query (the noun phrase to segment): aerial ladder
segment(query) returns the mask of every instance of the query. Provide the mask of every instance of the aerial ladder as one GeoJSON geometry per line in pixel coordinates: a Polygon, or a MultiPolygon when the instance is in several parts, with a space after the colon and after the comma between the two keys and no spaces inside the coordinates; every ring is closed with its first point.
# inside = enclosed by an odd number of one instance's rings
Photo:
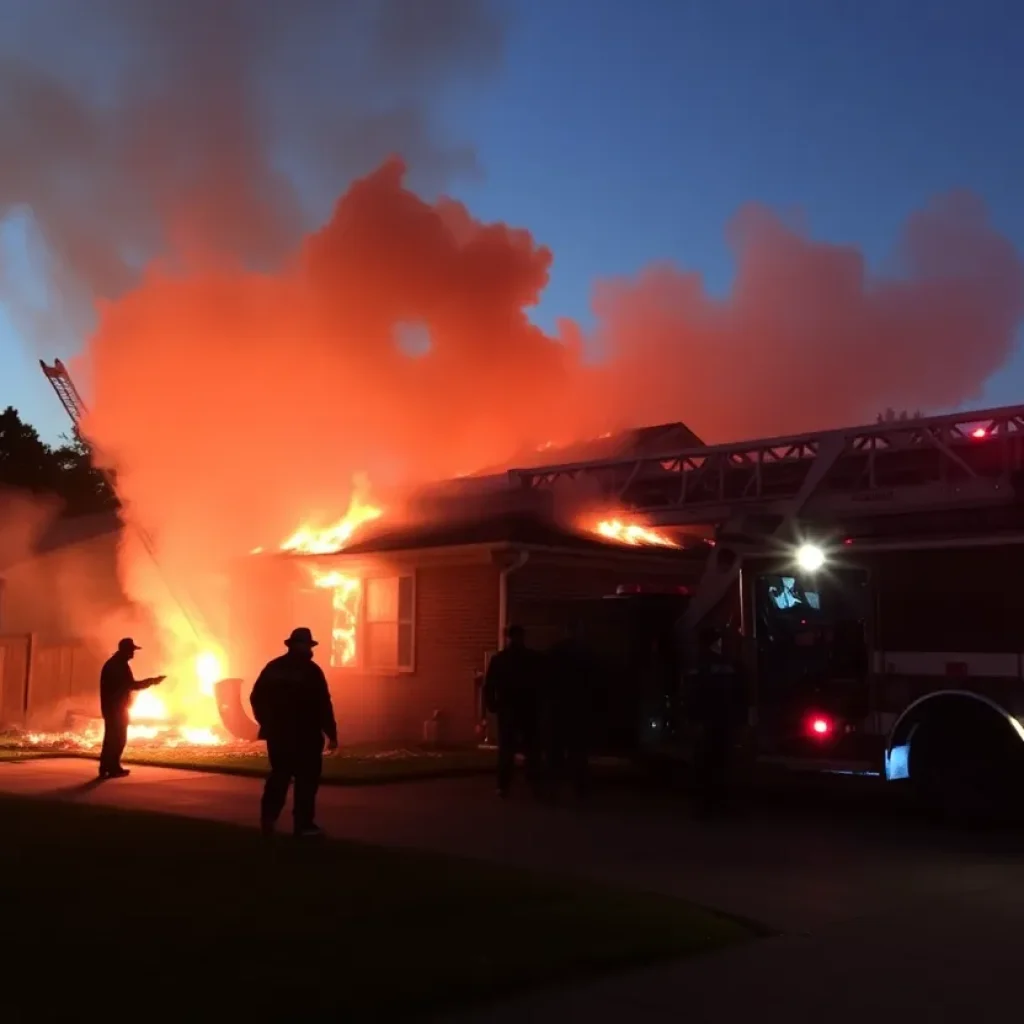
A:
{"type": "MultiPolygon", "coordinates": [[[[87,449],[91,448],[81,432],[81,422],[87,411],[85,404],[66,367],[60,359],[56,359],[51,367],[45,361],[39,360],[42,370],[72,422],[75,437],[87,449]]],[[[175,591],[160,565],[152,537],[141,525],[126,522],[126,527],[133,530],[151,560],[168,594],[181,613],[185,622],[199,644],[205,644],[204,634],[200,627],[201,618],[184,598],[175,591]]],[[[96,467],[114,496],[119,502],[115,474],[101,467],[96,467]]]]}
{"type": "Polygon", "coordinates": [[[719,536],[682,624],[692,630],[739,580],[744,554],[764,553],[795,536],[806,522],[847,523],[868,518],[980,509],[1015,503],[1024,473],[1024,406],[1013,406],[749,441],[508,471],[512,486],[529,489],[550,488],[585,480],[608,502],[642,515],[651,526],[714,529],[719,536]]]}

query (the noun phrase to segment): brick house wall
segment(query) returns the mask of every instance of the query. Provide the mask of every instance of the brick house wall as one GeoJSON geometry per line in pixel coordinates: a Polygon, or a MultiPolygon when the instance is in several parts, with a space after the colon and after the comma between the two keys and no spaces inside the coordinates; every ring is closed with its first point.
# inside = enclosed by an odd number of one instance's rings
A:
{"type": "Polygon", "coordinates": [[[458,745],[474,743],[477,720],[474,673],[483,667],[487,652],[495,650],[498,625],[499,568],[489,562],[474,564],[430,564],[417,566],[414,558],[410,567],[415,579],[415,650],[413,670],[390,673],[365,672],[355,669],[328,669],[328,675],[343,743],[421,743],[424,724],[436,709],[441,712],[441,741],[458,745]]]}

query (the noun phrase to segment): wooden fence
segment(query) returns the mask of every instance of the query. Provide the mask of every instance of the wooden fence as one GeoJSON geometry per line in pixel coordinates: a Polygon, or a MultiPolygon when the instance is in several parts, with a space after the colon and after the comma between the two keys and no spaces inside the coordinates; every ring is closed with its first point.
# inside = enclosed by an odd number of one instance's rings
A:
{"type": "Polygon", "coordinates": [[[80,640],[63,641],[41,640],[34,634],[0,635],[0,729],[21,728],[55,730],[63,728],[68,714],[99,715],[99,674],[101,659],[80,640]]]}

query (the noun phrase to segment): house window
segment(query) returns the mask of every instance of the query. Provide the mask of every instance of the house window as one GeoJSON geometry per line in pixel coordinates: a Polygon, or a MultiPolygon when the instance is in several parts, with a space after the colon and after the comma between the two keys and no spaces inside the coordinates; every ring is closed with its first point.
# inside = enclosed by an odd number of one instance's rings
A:
{"type": "Polygon", "coordinates": [[[412,671],[414,660],[414,579],[412,575],[364,578],[335,571],[317,575],[313,588],[297,592],[294,599],[294,620],[310,626],[317,633],[330,638],[328,659],[331,667],[388,671],[412,671]]]}
{"type": "Polygon", "coordinates": [[[361,626],[362,666],[373,669],[412,670],[414,655],[414,578],[410,575],[378,578],[367,578],[364,582],[363,620],[361,626]]]}

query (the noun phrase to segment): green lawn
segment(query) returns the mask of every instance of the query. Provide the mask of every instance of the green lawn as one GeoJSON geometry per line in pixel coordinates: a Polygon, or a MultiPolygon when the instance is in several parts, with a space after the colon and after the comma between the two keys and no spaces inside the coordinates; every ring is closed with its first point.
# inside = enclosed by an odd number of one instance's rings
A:
{"type": "MultiPolygon", "coordinates": [[[[483,773],[495,770],[495,756],[493,751],[474,749],[436,750],[421,748],[384,748],[377,745],[344,746],[338,753],[324,757],[324,782],[340,784],[367,784],[483,773]]],[[[123,758],[126,763],[142,764],[247,775],[264,776],[268,769],[264,744],[239,744],[226,747],[167,746],[130,743],[123,758]]],[[[98,758],[98,748],[83,750],[72,745],[32,746],[19,734],[0,735],[0,761],[51,756],[74,756],[98,758]]]]}
{"type": "Polygon", "coordinates": [[[44,751],[43,752],[31,750],[12,748],[0,747],[0,762],[5,761],[16,761],[57,755],[44,751]]]}
{"type": "MultiPolygon", "coordinates": [[[[378,748],[355,747],[342,750],[323,759],[324,782],[340,784],[365,784],[485,772],[493,769],[496,759],[492,752],[479,750],[431,751],[411,749],[385,750],[378,748]]],[[[252,751],[242,752],[190,747],[168,748],[128,746],[124,761],[134,763],[261,776],[267,774],[268,764],[261,744],[252,751]]]]}
{"type": "Polygon", "coordinates": [[[118,1006],[151,1019],[255,1019],[410,1020],[423,1013],[507,995],[532,986],[704,952],[752,937],[741,925],[675,901],[452,859],[337,842],[266,841],[253,831],[197,820],[0,796],[4,840],[0,846],[7,973],[3,1007],[16,1020],[44,1009],[57,1017],[80,1015],[85,1007],[97,1008],[100,972],[112,972],[118,1006]]]}
{"type": "MultiPolygon", "coordinates": [[[[343,746],[334,755],[325,755],[323,763],[323,781],[328,784],[363,785],[489,773],[496,769],[496,756],[494,750],[466,749],[439,750],[417,747],[396,748],[367,745],[343,746]]],[[[239,744],[225,747],[169,746],[129,743],[122,761],[128,763],[263,777],[268,769],[264,744],[239,744]]],[[[86,749],[68,745],[30,746],[18,734],[0,737],[0,761],[49,756],[98,758],[98,748],[86,749]]],[[[593,767],[595,777],[615,779],[629,774],[629,768],[616,761],[596,761],[593,767]]]]}

